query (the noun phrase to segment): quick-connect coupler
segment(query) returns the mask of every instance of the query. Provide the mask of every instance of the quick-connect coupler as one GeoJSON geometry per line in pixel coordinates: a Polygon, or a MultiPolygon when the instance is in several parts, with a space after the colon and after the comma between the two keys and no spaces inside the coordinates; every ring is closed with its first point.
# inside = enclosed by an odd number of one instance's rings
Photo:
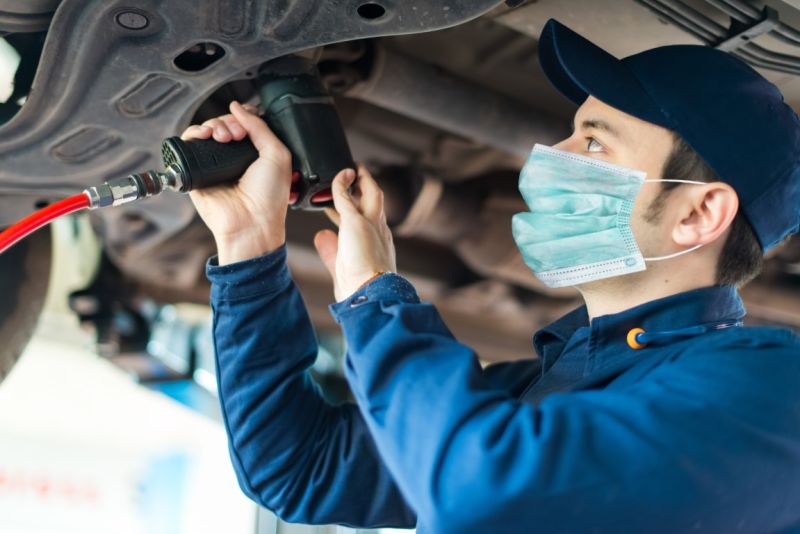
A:
{"type": "Polygon", "coordinates": [[[109,180],[101,185],[88,188],[83,192],[89,197],[90,203],[89,209],[93,209],[110,206],[117,206],[141,199],[157,195],[168,189],[176,191],[182,190],[182,179],[178,170],[171,166],[164,172],[160,172],[151,170],[140,173],[131,174],[125,177],[109,180]]]}

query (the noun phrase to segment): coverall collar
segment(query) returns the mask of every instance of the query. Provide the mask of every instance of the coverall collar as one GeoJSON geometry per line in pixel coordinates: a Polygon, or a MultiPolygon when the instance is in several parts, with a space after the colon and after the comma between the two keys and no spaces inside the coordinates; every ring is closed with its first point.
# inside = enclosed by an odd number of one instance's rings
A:
{"type": "Polygon", "coordinates": [[[726,321],[739,321],[745,314],[745,308],[736,288],[728,285],[717,285],[681,293],[646,303],[619,313],[597,317],[590,322],[585,305],[578,308],[535,334],[533,341],[536,351],[544,360],[544,367],[549,368],[560,355],[569,339],[580,327],[590,327],[590,352],[593,360],[586,371],[597,370],[614,360],[615,356],[634,352],[627,344],[626,336],[630,330],[637,327],[649,332],[678,330],[690,327],[726,321]]]}

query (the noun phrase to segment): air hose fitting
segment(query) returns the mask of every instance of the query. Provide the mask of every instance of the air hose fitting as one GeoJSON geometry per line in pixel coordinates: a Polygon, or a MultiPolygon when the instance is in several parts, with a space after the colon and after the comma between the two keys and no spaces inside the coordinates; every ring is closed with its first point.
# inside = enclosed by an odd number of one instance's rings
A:
{"type": "Polygon", "coordinates": [[[122,178],[111,179],[101,185],[88,188],[84,191],[89,198],[90,203],[89,208],[93,209],[110,206],[117,206],[141,199],[157,195],[166,190],[180,191],[182,186],[182,178],[179,170],[170,165],[165,172],[160,172],[151,170],[140,173],[132,174],[122,178]]]}

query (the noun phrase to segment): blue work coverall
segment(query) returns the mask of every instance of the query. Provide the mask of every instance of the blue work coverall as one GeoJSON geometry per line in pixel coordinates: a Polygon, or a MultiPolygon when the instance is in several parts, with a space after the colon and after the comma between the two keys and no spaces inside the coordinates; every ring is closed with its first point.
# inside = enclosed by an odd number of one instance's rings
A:
{"type": "Polygon", "coordinates": [[[347,350],[344,372],[358,403],[328,405],[307,372],[317,356],[317,342],[303,302],[287,268],[285,246],[262,257],[222,267],[209,260],[220,398],[233,462],[243,492],[287,521],[319,524],[332,523],[361,527],[396,526],[437,533],[742,532],[800,532],[800,339],[790,331],[776,328],[726,328],[699,335],[675,335],[637,351],[628,347],[625,335],[636,326],[655,333],[737,321],[746,313],[735,288],[715,286],[679,294],[589,322],[583,307],[536,333],[533,342],[540,359],[490,365],[482,370],[474,351],[455,340],[432,305],[420,302],[412,285],[397,274],[382,275],[330,310],[343,329],[347,350]]]}

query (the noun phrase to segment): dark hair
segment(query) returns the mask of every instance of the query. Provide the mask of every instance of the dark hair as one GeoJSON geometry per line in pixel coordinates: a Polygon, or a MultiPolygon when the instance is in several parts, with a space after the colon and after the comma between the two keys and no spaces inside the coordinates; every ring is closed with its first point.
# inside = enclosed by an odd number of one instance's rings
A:
{"type": "MultiPolygon", "coordinates": [[[[753,230],[740,208],[731,226],[731,230],[718,260],[716,278],[717,283],[741,287],[747,284],[759,274],[763,267],[763,251],[753,230]]],[[[663,169],[663,179],[690,180],[705,182],[723,181],[715,172],[688,144],[683,138],[673,132],[674,140],[673,149],[665,162],[663,169]]],[[[645,218],[649,223],[657,222],[660,218],[668,198],[672,191],[683,184],[672,182],[663,182],[661,191],[648,208],[645,218]]]]}

